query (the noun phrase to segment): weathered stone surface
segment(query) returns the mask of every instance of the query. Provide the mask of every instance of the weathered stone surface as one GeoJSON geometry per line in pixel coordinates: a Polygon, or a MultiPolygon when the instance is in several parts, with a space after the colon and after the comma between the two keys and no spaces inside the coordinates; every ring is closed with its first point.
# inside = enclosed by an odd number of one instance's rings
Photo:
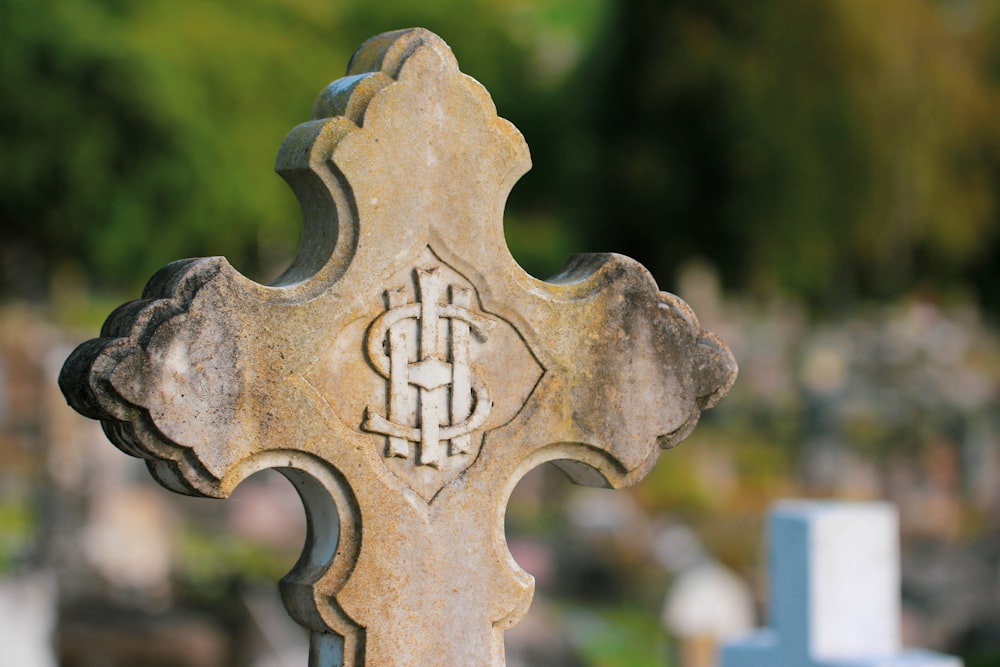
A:
{"type": "Polygon", "coordinates": [[[345,76],[320,94],[311,120],[292,131],[281,147],[276,166],[301,201],[305,225],[302,245],[290,270],[272,286],[256,285],[219,257],[170,264],[153,277],[142,298],[112,313],[98,338],[81,345],[67,361],[59,382],[73,408],[102,422],[110,439],[125,452],[145,458],[153,475],[167,488],[183,493],[224,498],[247,476],[268,466],[281,470],[301,493],[309,520],[308,540],[300,562],[281,583],[289,613],[311,630],[313,665],[503,665],[502,631],[521,619],[532,597],[533,579],[516,565],[504,542],[504,511],[511,490],[529,469],[553,460],[577,483],[621,487],[642,479],[663,449],[679,442],[732,384],[737,368],[726,346],[700,328],[692,311],[674,296],[661,292],[641,265],[617,254],[579,256],[547,283],[529,276],[515,263],[504,242],[501,213],[510,187],[530,167],[527,147],[514,126],[499,117],[486,90],[459,70],[448,45],[427,31],[416,29],[377,36],[358,49],[345,76]]]}

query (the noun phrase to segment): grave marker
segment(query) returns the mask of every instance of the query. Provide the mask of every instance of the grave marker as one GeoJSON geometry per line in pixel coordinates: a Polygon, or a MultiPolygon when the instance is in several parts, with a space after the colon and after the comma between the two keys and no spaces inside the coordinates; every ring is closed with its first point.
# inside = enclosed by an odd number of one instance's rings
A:
{"type": "Polygon", "coordinates": [[[15,576],[6,575],[0,578],[0,623],[4,629],[2,645],[0,652],[0,667],[55,667],[57,663],[53,642],[53,637],[58,615],[58,595],[55,575],[39,572],[22,573],[15,576]]]}
{"type": "Polygon", "coordinates": [[[276,166],[301,201],[305,225],[301,247],[289,271],[270,287],[241,277],[222,257],[172,263],[152,278],[142,297],[111,314],[99,338],[82,344],[67,361],[59,381],[72,407],[102,422],[110,439],[125,452],[144,458],[159,483],[181,493],[225,498],[248,474],[276,467],[297,487],[306,508],[309,532],[301,560],[280,584],[288,612],[311,631],[311,665],[504,665],[502,631],[517,622],[530,604],[534,581],[512,559],[504,541],[505,502],[519,479],[533,467],[552,460],[580,484],[622,487],[642,479],[662,450],[679,442],[732,384],[737,368],[726,346],[700,328],[691,310],[676,297],[659,291],[649,274],[633,260],[612,254],[579,256],[547,283],[528,276],[512,259],[504,241],[501,216],[508,191],[529,166],[528,148],[514,126],[497,116],[489,94],[459,70],[449,47],[432,33],[417,29],[384,34],[366,42],[352,58],[346,77],[332,83],[318,98],[311,120],[292,131],[281,147],[276,166]]]}
{"type": "Polygon", "coordinates": [[[728,643],[722,650],[721,667],[962,667],[961,659],[920,650],[903,651],[900,647],[900,613],[898,519],[894,506],[884,503],[783,501],[772,510],[769,524],[770,628],[759,631],[745,639],[728,643]]]}

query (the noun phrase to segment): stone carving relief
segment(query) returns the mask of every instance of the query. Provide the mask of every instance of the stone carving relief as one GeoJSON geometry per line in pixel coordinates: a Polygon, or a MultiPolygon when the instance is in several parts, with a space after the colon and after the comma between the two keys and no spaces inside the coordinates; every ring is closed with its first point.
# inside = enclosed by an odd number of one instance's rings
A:
{"type": "Polygon", "coordinates": [[[641,481],[664,450],[680,442],[735,381],[736,365],[726,345],[705,330],[683,301],[661,290],[636,261],[614,254],[577,255],[557,276],[543,281],[525,273],[510,255],[503,235],[503,203],[516,180],[531,166],[527,145],[515,127],[500,117],[484,87],[460,71],[448,44],[424,29],[377,35],[355,52],[346,75],[321,92],[310,119],[291,131],[278,153],[277,168],[303,205],[303,243],[290,269],[272,285],[254,284],[220,257],[176,262],[156,273],[140,298],[111,314],[98,337],[79,346],[64,365],[59,384],[73,408],[101,422],[113,444],[144,459],[157,481],[179,493],[224,498],[246,477],[263,468],[277,468],[295,485],[305,506],[309,531],[302,557],[280,584],[288,612],[309,631],[313,667],[388,665],[412,667],[503,666],[503,631],[521,620],[531,600],[534,582],[507,550],[504,521],[507,500],[518,481],[535,466],[553,461],[577,483],[618,488],[641,481]]]}
{"type": "Polygon", "coordinates": [[[383,310],[354,322],[306,377],[345,423],[373,436],[373,446],[383,453],[385,465],[428,503],[443,486],[475,462],[485,433],[511,421],[526,402],[545,371],[519,332],[506,320],[482,309],[476,289],[468,279],[438,258],[430,247],[424,249],[413,266],[390,277],[382,294],[383,310]],[[367,392],[342,392],[342,377],[366,377],[367,392]]]}
{"type": "Polygon", "coordinates": [[[438,266],[416,268],[417,299],[408,304],[406,288],[400,287],[385,292],[389,308],[370,325],[366,339],[365,350],[374,368],[388,380],[388,418],[382,416],[377,408],[367,407],[361,429],[388,437],[387,456],[416,459],[414,464],[439,468],[446,457],[470,454],[470,435],[486,421],[492,406],[488,389],[470,367],[470,337],[485,340],[495,323],[470,310],[473,290],[454,284],[443,286],[438,266]],[[410,455],[410,442],[420,444],[416,454],[410,455]]]}

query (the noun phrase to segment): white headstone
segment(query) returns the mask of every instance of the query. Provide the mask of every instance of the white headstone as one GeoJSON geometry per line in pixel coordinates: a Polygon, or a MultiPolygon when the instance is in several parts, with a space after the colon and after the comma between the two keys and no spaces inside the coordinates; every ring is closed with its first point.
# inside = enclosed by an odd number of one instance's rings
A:
{"type": "Polygon", "coordinates": [[[0,579],[0,628],[0,667],[55,667],[56,661],[52,638],[57,616],[57,591],[54,577],[46,574],[38,573],[16,578],[7,577],[0,579]]]}
{"type": "Polygon", "coordinates": [[[706,639],[714,647],[717,643],[746,635],[754,626],[753,597],[749,586],[737,575],[707,552],[694,532],[684,525],[672,525],[661,531],[654,544],[654,556],[658,562],[675,575],[667,592],[661,615],[662,626],[674,637],[681,641],[706,639]]]}
{"type": "Polygon", "coordinates": [[[705,638],[716,642],[745,634],[753,625],[753,603],[748,587],[737,575],[720,563],[713,560],[706,560],[678,574],[668,592],[661,615],[662,624],[675,637],[680,640],[705,638]]]}
{"type": "Polygon", "coordinates": [[[882,503],[782,501],[772,511],[770,519],[770,627],[722,648],[721,667],[962,667],[961,659],[924,651],[901,651],[900,633],[898,516],[893,505],[882,503]]]}

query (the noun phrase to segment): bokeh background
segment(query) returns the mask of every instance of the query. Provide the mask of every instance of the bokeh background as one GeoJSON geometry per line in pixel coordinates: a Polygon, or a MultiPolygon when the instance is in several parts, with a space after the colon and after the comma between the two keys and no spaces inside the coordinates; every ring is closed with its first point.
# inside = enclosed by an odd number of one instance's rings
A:
{"type": "Polygon", "coordinates": [[[68,410],[54,384],[61,362],[76,343],[95,335],[102,319],[161,266],[180,257],[220,254],[257,281],[276,278],[295,252],[299,231],[298,205],[270,167],[284,134],[306,118],[321,87],[341,75],[354,48],[373,34],[418,24],[440,34],[528,140],[535,168],[516,186],[507,209],[506,238],[521,265],[540,278],[555,273],[572,252],[619,251],[637,258],[730,344],[742,368],[734,392],[630,494],[578,488],[545,467],[526,476],[511,500],[506,526],[513,554],[539,581],[530,617],[508,635],[509,665],[711,666],[714,639],[766,621],[762,518],[773,499],[790,496],[893,500],[902,513],[904,634],[907,642],[962,655],[969,667],[1000,665],[1000,28],[1000,3],[992,0],[458,0],[382,3],[359,0],[0,0],[0,600],[0,639],[12,616],[52,641],[56,662],[20,662],[21,667],[149,665],[304,665],[298,628],[286,626],[272,583],[294,564],[304,532],[301,506],[286,481],[267,472],[253,477],[227,502],[182,498],[152,485],[141,464],[112,449],[94,425],[68,410]],[[708,607],[718,618],[682,612],[708,607]]]}

